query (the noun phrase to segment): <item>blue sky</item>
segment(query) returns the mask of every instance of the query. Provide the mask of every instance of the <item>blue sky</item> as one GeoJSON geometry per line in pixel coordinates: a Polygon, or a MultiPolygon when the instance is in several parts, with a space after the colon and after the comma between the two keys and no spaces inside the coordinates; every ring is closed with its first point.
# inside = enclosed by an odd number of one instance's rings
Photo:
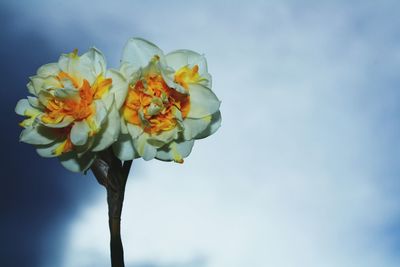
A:
{"type": "MultiPolygon", "coordinates": [[[[240,267],[342,266],[346,267],[399,266],[400,226],[399,146],[400,82],[400,21],[396,12],[400,7],[396,1],[333,1],[326,3],[315,1],[258,1],[246,2],[206,1],[189,3],[185,1],[120,1],[114,4],[104,1],[85,2],[73,1],[27,1],[3,3],[5,36],[0,49],[9,64],[2,63],[1,69],[6,75],[6,85],[14,93],[1,93],[7,102],[2,109],[10,108],[27,93],[24,84],[40,65],[57,60],[59,54],[78,48],[82,52],[94,45],[105,53],[111,67],[117,67],[123,44],[130,36],[140,36],[157,44],[166,52],[184,47],[206,54],[213,79],[213,89],[222,101],[223,126],[214,136],[197,142],[190,157],[181,165],[171,163],[135,161],[128,183],[123,218],[123,234],[127,266],[146,267],[240,267]]],[[[6,147],[12,152],[5,167],[15,181],[4,180],[9,189],[8,201],[12,201],[6,226],[21,234],[14,238],[10,250],[35,259],[31,264],[21,262],[18,266],[57,266],[70,267],[108,266],[108,239],[105,195],[92,176],[73,175],[64,170],[55,162],[39,158],[28,145],[17,144],[16,116],[7,110],[12,118],[6,122],[13,131],[5,134],[3,140],[10,140],[6,147]],[[12,158],[30,160],[25,172],[11,164],[12,158]]],[[[4,262],[11,262],[10,254],[4,254],[4,262]]]]}

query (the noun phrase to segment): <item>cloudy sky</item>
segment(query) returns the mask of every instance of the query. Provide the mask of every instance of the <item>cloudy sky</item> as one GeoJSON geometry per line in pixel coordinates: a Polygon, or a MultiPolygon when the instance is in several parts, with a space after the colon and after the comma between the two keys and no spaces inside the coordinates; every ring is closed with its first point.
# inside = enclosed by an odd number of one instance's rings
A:
{"type": "Polygon", "coordinates": [[[24,84],[40,65],[57,60],[59,54],[77,48],[82,52],[95,45],[106,54],[109,66],[117,68],[122,48],[129,36],[143,37],[155,43],[166,52],[182,48],[191,49],[205,54],[213,80],[213,90],[222,101],[223,126],[215,135],[196,143],[192,153],[183,165],[154,161],[135,160],[128,183],[122,222],[127,267],[294,267],[367,267],[400,265],[400,169],[399,165],[400,147],[398,140],[400,132],[400,21],[397,1],[259,1],[115,1],[42,1],[1,2],[2,23],[1,68],[6,86],[1,91],[4,102],[2,109],[9,117],[5,122],[12,130],[2,134],[5,147],[11,155],[2,155],[7,178],[2,178],[7,219],[2,224],[10,244],[0,255],[11,266],[109,267],[107,219],[105,193],[91,175],[70,174],[54,161],[39,158],[28,145],[18,143],[17,117],[12,114],[14,104],[27,93],[24,84]],[[28,166],[21,169],[21,158],[28,166]]]}

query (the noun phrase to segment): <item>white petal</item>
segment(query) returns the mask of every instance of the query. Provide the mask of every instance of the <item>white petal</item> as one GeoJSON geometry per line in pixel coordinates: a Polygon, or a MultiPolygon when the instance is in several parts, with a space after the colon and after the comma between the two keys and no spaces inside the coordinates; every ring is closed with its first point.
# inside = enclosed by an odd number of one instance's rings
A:
{"type": "Polygon", "coordinates": [[[66,140],[60,140],[62,141],[57,141],[48,145],[40,145],[36,147],[36,150],[39,155],[46,158],[56,157],[57,155],[53,152],[66,140]]]}
{"type": "Polygon", "coordinates": [[[36,95],[36,90],[33,85],[32,81],[29,81],[26,86],[30,94],[35,95],[36,95]]]}
{"type": "Polygon", "coordinates": [[[19,115],[20,115],[24,116],[26,111],[27,110],[32,109],[32,107],[27,99],[22,99],[18,101],[16,106],[15,108],[15,112],[19,115]]]}
{"type": "Polygon", "coordinates": [[[128,160],[132,160],[135,158],[139,157],[139,155],[136,151],[133,144],[132,139],[130,135],[120,135],[119,139],[113,145],[113,151],[116,156],[121,160],[125,161],[128,160]]]}
{"type": "Polygon", "coordinates": [[[38,94],[38,99],[40,103],[44,106],[47,106],[49,101],[55,98],[54,97],[52,94],[47,91],[40,91],[38,94]]]}
{"type": "Polygon", "coordinates": [[[174,128],[168,131],[164,131],[158,134],[153,134],[150,136],[149,137],[148,142],[154,146],[159,147],[161,147],[168,143],[169,143],[173,140],[178,138],[178,135],[179,131],[178,127],[174,127],[174,128]]]}
{"type": "Polygon", "coordinates": [[[77,99],[79,96],[79,90],[73,88],[73,87],[71,88],[59,88],[54,91],[54,96],[60,99],[77,99]]]}
{"type": "Polygon", "coordinates": [[[171,67],[176,71],[185,66],[193,67],[194,65],[198,65],[199,69],[199,75],[201,75],[202,76],[208,72],[207,68],[207,64],[206,60],[204,56],[196,52],[189,50],[177,50],[167,54],[165,57],[167,64],[171,67]]]}
{"type": "Polygon", "coordinates": [[[220,102],[214,93],[208,88],[202,85],[198,84],[192,84],[189,86],[190,100],[190,110],[187,116],[189,118],[201,118],[212,114],[218,111],[220,106],[220,102]]]}
{"type": "Polygon", "coordinates": [[[89,125],[87,124],[85,120],[81,120],[83,121],[77,121],[73,124],[70,135],[71,141],[74,145],[80,146],[85,144],[87,142],[90,129],[89,125]]]}
{"type": "Polygon", "coordinates": [[[138,137],[143,133],[143,129],[142,128],[138,126],[133,124],[127,123],[127,126],[128,132],[130,135],[132,139],[136,139],[138,137]]]}
{"type": "Polygon", "coordinates": [[[182,86],[179,84],[174,82],[174,72],[171,72],[163,68],[161,70],[161,74],[168,87],[175,89],[179,93],[187,95],[188,93],[186,89],[182,86]]]}
{"type": "Polygon", "coordinates": [[[104,56],[102,52],[93,46],[89,51],[80,56],[80,60],[82,65],[88,65],[93,73],[96,77],[101,74],[104,74],[106,71],[106,61],[104,56]]]}
{"type": "Polygon", "coordinates": [[[36,121],[42,125],[43,125],[50,128],[63,128],[70,125],[74,120],[74,118],[70,116],[65,116],[62,121],[61,121],[58,123],[53,123],[55,124],[49,123],[44,123],[41,118],[42,118],[43,114],[40,114],[36,119],[36,121]]]}
{"type": "Polygon", "coordinates": [[[27,98],[30,105],[35,108],[38,109],[42,109],[43,107],[40,103],[37,97],[28,96],[27,98]]]}
{"type": "Polygon", "coordinates": [[[112,80],[112,86],[110,90],[110,93],[114,94],[116,103],[118,110],[122,106],[126,98],[126,97],[128,90],[128,82],[120,72],[116,70],[112,69],[111,69],[107,71],[106,77],[110,77],[112,80]]]}
{"type": "Polygon", "coordinates": [[[210,123],[206,129],[194,137],[196,139],[200,139],[205,138],[213,134],[220,128],[222,120],[221,115],[221,114],[219,111],[212,115],[211,123],[210,121],[210,123]]]}
{"type": "Polygon", "coordinates": [[[78,155],[76,156],[80,157],[84,154],[88,152],[92,147],[94,143],[95,139],[94,137],[89,135],[87,142],[83,145],[79,146],[74,146],[73,151],[78,155]]]}
{"type": "Polygon", "coordinates": [[[47,90],[55,88],[59,88],[62,87],[62,86],[59,80],[54,76],[43,77],[37,76],[32,76],[31,78],[30,76],[30,81],[27,86],[29,91],[33,94],[37,96],[42,90],[47,90]]]}
{"type": "Polygon", "coordinates": [[[107,122],[102,126],[102,130],[98,133],[96,135],[96,139],[92,149],[94,151],[100,151],[105,149],[108,147],[117,140],[119,135],[120,129],[120,121],[119,114],[115,106],[115,104],[113,104],[111,110],[108,115],[107,118],[107,122]]]}
{"type": "Polygon", "coordinates": [[[67,169],[73,172],[83,172],[87,170],[92,164],[96,157],[96,153],[87,153],[82,156],[83,157],[78,157],[76,153],[72,152],[70,152],[60,156],[59,159],[62,165],[67,169]]]}
{"type": "Polygon", "coordinates": [[[82,62],[79,56],[74,54],[75,53],[70,53],[68,54],[62,54],[59,59],[58,64],[59,68],[64,72],[65,72],[71,76],[78,82],[79,86],[82,84],[83,79],[86,79],[91,84],[93,83],[96,77],[96,74],[90,63],[91,62],[87,60],[82,62]]]}
{"type": "Polygon", "coordinates": [[[57,63],[50,63],[42,66],[37,70],[37,75],[44,77],[50,76],[54,76],[59,74],[60,70],[57,63]]]}
{"type": "Polygon", "coordinates": [[[96,113],[94,117],[97,127],[101,127],[101,126],[105,120],[107,116],[108,110],[107,112],[106,106],[102,100],[96,100],[94,101],[96,109],[96,113]]]}
{"type": "Polygon", "coordinates": [[[134,146],[136,150],[143,159],[147,161],[153,159],[156,155],[157,150],[154,146],[150,145],[147,141],[149,136],[147,133],[142,133],[137,139],[133,140],[134,146]]]}
{"type": "Polygon", "coordinates": [[[42,126],[37,126],[35,127],[29,127],[23,130],[20,135],[20,141],[25,143],[37,145],[46,145],[51,143],[54,142],[54,141],[56,137],[54,133],[49,129],[42,126]]]}
{"type": "Polygon", "coordinates": [[[183,158],[187,157],[190,154],[194,144],[194,139],[189,141],[173,142],[164,148],[157,151],[157,153],[156,158],[165,161],[169,161],[182,162],[183,158]]]}
{"type": "Polygon", "coordinates": [[[120,131],[121,129],[121,134],[126,134],[130,133],[128,131],[127,124],[128,124],[123,117],[124,116],[120,116],[120,122],[121,126],[120,131]]]}
{"type": "Polygon", "coordinates": [[[147,66],[152,58],[156,55],[160,57],[160,60],[164,62],[164,56],[162,50],[155,45],[143,39],[139,38],[132,38],[128,40],[128,41],[123,50],[122,61],[128,63],[135,69],[143,68],[147,66]]]}
{"type": "Polygon", "coordinates": [[[184,129],[184,139],[186,140],[190,140],[195,139],[195,137],[201,133],[210,125],[212,117],[211,115],[205,117],[197,119],[192,119],[188,118],[183,121],[184,129]]]}

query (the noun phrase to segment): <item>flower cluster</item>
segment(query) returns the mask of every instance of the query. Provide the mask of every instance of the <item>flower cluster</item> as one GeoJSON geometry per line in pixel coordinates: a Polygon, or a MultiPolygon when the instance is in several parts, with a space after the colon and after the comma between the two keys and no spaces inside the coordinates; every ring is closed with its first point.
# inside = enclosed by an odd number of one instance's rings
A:
{"type": "Polygon", "coordinates": [[[33,95],[19,101],[15,109],[16,113],[26,117],[20,124],[24,128],[19,139],[35,146],[38,154],[44,157],[58,157],[63,166],[72,171],[79,172],[87,170],[96,158],[97,153],[112,146],[115,155],[122,161],[130,160],[141,157],[145,160],[157,159],[182,163],[184,158],[190,154],[195,140],[207,137],[215,132],[221,125],[221,116],[219,110],[220,102],[211,89],[211,76],[208,72],[206,60],[201,54],[188,50],[178,50],[165,55],[156,45],[139,38],[131,38],[124,47],[120,70],[107,69],[104,55],[94,47],[80,57],[76,51],[69,54],[63,54],[57,62],[44,65],[38,69],[37,75],[31,77],[27,86],[29,93],[33,95]]]}

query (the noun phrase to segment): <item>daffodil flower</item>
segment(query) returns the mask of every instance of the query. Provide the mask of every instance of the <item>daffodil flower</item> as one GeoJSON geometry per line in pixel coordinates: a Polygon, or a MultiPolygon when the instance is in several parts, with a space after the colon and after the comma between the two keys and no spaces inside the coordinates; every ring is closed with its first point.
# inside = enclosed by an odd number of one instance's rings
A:
{"type": "Polygon", "coordinates": [[[31,144],[36,146],[38,154],[44,157],[58,157],[64,167],[72,171],[79,172],[87,170],[96,157],[96,152],[103,150],[116,141],[119,135],[120,125],[119,110],[125,99],[128,85],[126,79],[116,70],[106,70],[106,63],[103,55],[97,48],[93,48],[79,57],[77,51],[62,55],[57,63],[52,63],[41,66],[38,70],[36,76],[30,77],[30,81],[27,85],[29,92],[33,95],[19,101],[15,109],[16,113],[27,118],[19,124],[24,128],[20,136],[20,141],[31,144]]]}
{"type": "Polygon", "coordinates": [[[188,50],[177,50],[166,55],[155,45],[145,40],[137,38],[131,38],[127,43],[123,51],[122,62],[120,70],[129,82],[127,97],[121,108],[121,134],[118,140],[113,146],[114,153],[120,160],[129,160],[140,157],[146,160],[156,159],[182,163],[184,158],[190,154],[195,140],[207,137],[212,134],[221,126],[221,116],[219,110],[220,102],[211,89],[211,76],[208,72],[205,57],[195,52],[188,50]]]}

